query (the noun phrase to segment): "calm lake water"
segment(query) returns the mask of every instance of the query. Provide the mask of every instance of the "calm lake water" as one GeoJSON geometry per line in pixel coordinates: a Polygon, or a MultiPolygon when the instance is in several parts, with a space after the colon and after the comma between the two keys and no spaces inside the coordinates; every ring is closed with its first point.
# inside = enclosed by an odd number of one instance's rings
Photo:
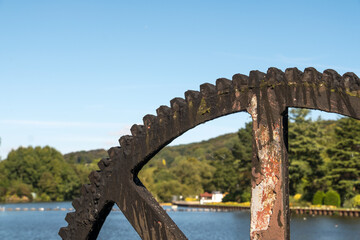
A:
{"type": "MultiPolygon", "coordinates": [[[[198,240],[209,239],[213,240],[234,239],[249,239],[250,215],[248,211],[236,212],[192,212],[178,211],[168,213],[186,235],[190,239],[198,240]]],[[[0,212],[0,239],[61,239],[58,235],[59,228],[67,225],[64,219],[67,212],[63,211],[21,211],[19,212],[13,211],[0,212]]],[[[360,218],[316,216],[298,215],[291,218],[291,240],[302,240],[313,239],[320,240],[333,240],[360,239],[360,218]]],[[[108,217],[102,229],[98,239],[140,239],[137,234],[130,225],[120,211],[113,211],[108,217]]],[[[18,207],[23,208],[57,208],[71,208],[71,202],[64,202],[62,203],[41,203],[19,204],[0,204],[0,206],[8,208],[14,208],[18,207]]]]}

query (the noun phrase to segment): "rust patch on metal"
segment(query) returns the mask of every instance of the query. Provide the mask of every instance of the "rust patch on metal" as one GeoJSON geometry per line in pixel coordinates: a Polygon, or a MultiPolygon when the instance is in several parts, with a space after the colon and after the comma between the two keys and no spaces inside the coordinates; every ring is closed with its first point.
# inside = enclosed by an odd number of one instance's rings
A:
{"type": "MultiPolygon", "coordinates": [[[[249,111],[253,119],[253,130],[260,167],[261,172],[254,175],[253,176],[255,184],[252,189],[251,212],[251,224],[250,231],[251,239],[260,239],[259,232],[269,229],[270,221],[277,196],[276,188],[279,183],[281,164],[281,141],[280,132],[281,134],[280,124],[278,123],[273,126],[268,126],[258,122],[257,107],[257,100],[255,94],[251,100],[249,111]],[[270,131],[272,131],[272,140],[270,137],[270,131]]],[[[256,173],[254,168],[252,173],[256,173]]]]}

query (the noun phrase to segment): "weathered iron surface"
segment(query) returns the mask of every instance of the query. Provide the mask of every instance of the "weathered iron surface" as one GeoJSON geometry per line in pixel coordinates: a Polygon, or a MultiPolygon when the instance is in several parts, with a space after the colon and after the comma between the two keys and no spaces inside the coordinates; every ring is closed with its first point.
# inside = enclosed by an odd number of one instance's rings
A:
{"type": "MultiPolygon", "coordinates": [[[[250,235],[251,239],[289,239],[289,211],[287,202],[283,200],[288,197],[288,188],[286,184],[287,173],[287,138],[283,123],[287,124],[287,108],[277,103],[275,92],[270,88],[260,89],[258,93],[253,95],[247,110],[251,115],[253,120],[253,139],[252,184],[251,213],[251,222],[250,235]]],[[[263,73],[254,72],[250,74],[250,78],[261,80],[266,77],[263,73]]]]}
{"type": "Polygon", "coordinates": [[[229,114],[244,111],[249,112],[253,119],[253,150],[251,224],[250,234],[252,239],[289,239],[289,221],[287,151],[287,107],[294,107],[315,109],[342,114],[359,119],[360,107],[360,80],[354,73],[347,73],[341,76],[332,70],[327,70],[322,73],[317,72],[314,68],[307,68],[303,73],[296,68],[288,69],[284,72],[271,67],[266,74],[258,71],[252,71],[249,76],[238,74],[234,75],[232,80],[218,79],[215,86],[207,83],[200,86],[200,91],[187,91],[184,98],[175,98],[170,101],[170,107],[160,106],[157,110],[157,116],[146,115],[143,120],[144,124],[131,126],[131,136],[124,136],[119,139],[121,147],[114,147],[109,150],[109,158],[99,162],[100,171],[92,172],[89,177],[92,184],[83,186],[80,198],[73,200],[75,211],[66,215],[68,226],[60,229],[59,235],[64,239],[96,239],[101,228],[114,203],[118,206],[142,239],[186,239],[186,237],[142,184],[137,176],[142,167],[165,146],[177,137],[192,128],[207,121],[229,114]]]}

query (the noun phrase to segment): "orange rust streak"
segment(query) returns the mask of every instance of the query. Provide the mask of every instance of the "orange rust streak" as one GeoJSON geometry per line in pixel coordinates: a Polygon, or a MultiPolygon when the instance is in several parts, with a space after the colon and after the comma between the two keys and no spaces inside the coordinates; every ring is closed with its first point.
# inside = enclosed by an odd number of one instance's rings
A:
{"type": "Polygon", "coordinates": [[[261,187],[256,192],[261,194],[255,197],[261,197],[259,205],[256,206],[254,220],[256,221],[252,221],[252,231],[255,235],[255,232],[265,230],[269,227],[270,222],[270,218],[273,213],[272,210],[274,206],[276,200],[276,196],[275,189],[278,184],[279,180],[280,167],[281,163],[280,158],[279,143],[277,138],[279,129],[279,125],[276,125],[274,131],[276,135],[272,141],[270,141],[269,136],[268,129],[261,125],[258,129],[255,129],[256,135],[256,143],[259,150],[259,158],[261,162],[261,179],[256,187],[257,188],[261,187]]]}

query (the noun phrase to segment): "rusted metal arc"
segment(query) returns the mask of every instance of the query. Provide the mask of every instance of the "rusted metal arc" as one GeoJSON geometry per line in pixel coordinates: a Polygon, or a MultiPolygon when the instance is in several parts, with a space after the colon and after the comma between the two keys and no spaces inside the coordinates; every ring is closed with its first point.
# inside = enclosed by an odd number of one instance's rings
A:
{"type": "MultiPolygon", "coordinates": [[[[271,162],[269,158],[261,158],[259,171],[253,171],[255,183],[260,179],[260,183],[266,179],[276,176],[280,178],[278,184],[267,184],[275,188],[279,186],[286,187],[277,191],[277,196],[271,210],[270,223],[272,229],[275,223],[283,230],[280,238],[288,239],[289,216],[287,196],[287,182],[286,149],[283,137],[283,115],[288,107],[296,107],[309,108],[338,113],[359,119],[360,105],[359,99],[360,85],[359,77],[349,72],[342,77],[332,70],[327,70],[322,74],[311,68],[305,69],[304,73],[294,68],[284,72],[271,67],[266,74],[256,71],[252,71],[249,76],[238,74],[234,75],[232,81],[227,79],[218,79],[215,86],[211,84],[204,84],[200,86],[200,92],[194,91],[186,91],[185,99],[177,98],[170,101],[171,107],[163,106],[157,109],[157,116],[149,115],[144,116],[144,125],[134,125],[131,129],[132,136],[124,136],[119,139],[121,147],[110,148],[109,153],[110,158],[99,161],[100,171],[94,172],[89,176],[91,184],[83,186],[81,197],[73,201],[73,205],[76,211],[67,215],[66,219],[68,226],[61,229],[59,233],[63,239],[96,239],[103,223],[113,204],[117,204],[134,228],[143,239],[186,239],[185,236],[137,178],[137,174],[146,163],[165,146],[174,139],[190,129],[202,123],[225,115],[243,111],[249,111],[257,125],[254,129],[254,135],[259,134],[258,139],[255,144],[258,150],[254,155],[256,160],[262,153],[259,149],[264,145],[267,154],[280,162],[279,167],[267,172],[261,169],[271,162]],[[267,134],[270,142],[265,143],[259,139],[267,134]],[[273,212],[277,212],[278,221],[274,221],[273,212]],[[254,102],[259,106],[252,110],[254,102]],[[280,148],[281,154],[277,152],[280,148]]],[[[270,239],[272,232],[267,230],[256,231],[253,227],[259,239],[270,239]]],[[[261,214],[254,213],[258,219],[261,214]]],[[[268,219],[265,213],[264,219],[268,219]]]]}

